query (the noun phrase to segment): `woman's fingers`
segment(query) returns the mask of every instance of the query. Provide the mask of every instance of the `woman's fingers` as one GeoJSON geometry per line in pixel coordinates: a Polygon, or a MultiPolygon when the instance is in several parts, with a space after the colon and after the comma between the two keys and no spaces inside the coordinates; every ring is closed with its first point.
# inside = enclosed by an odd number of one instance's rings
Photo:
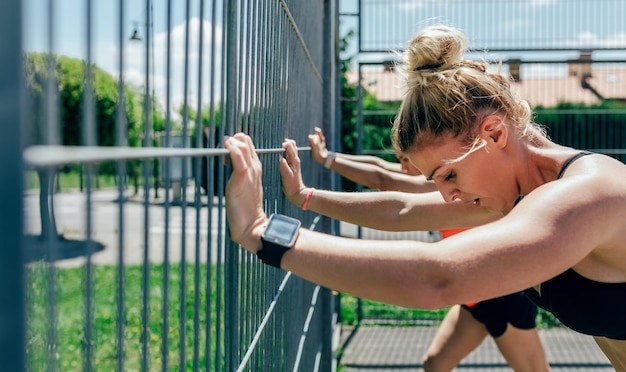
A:
{"type": "Polygon", "coordinates": [[[297,150],[297,146],[295,140],[286,139],[283,143],[283,147],[285,150],[285,157],[281,159],[280,166],[280,170],[283,186],[283,190],[288,200],[297,205],[300,205],[299,200],[298,201],[300,192],[304,187],[301,176],[300,161],[297,150]]]}
{"type": "Polygon", "coordinates": [[[245,148],[245,144],[238,139],[234,137],[230,137],[224,142],[224,147],[229,150],[230,154],[230,158],[234,169],[236,170],[245,169],[248,162],[246,160],[243,151],[245,148]]]}
{"type": "Polygon", "coordinates": [[[321,142],[324,143],[325,143],[325,137],[320,127],[315,127],[315,132],[320,139],[321,142]]]}
{"type": "Polygon", "coordinates": [[[239,132],[234,136],[225,140],[224,147],[229,150],[233,171],[226,186],[226,202],[227,214],[232,239],[254,253],[259,249],[259,239],[266,217],[262,205],[263,199],[262,176],[262,166],[256,153],[251,138],[239,132]]]}
{"type": "Polygon", "coordinates": [[[285,156],[288,163],[294,170],[296,166],[299,167],[300,160],[298,156],[297,150],[297,146],[295,141],[290,139],[285,139],[285,142],[283,143],[283,147],[285,150],[285,156]]]}

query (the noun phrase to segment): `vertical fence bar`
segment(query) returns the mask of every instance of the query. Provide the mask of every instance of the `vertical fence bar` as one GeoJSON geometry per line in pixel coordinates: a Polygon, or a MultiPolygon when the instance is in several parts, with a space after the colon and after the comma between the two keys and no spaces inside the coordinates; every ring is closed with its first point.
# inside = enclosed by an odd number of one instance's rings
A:
{"type": "MultiPolygon", "coordinates": [[[[334,51],[338,41],[335,25],[338,21],[336,2],[331,0],[324,0],[323,55],[323,116],[323,131],[330,134],[329,143],[336,143],[336,129],[337,125],[334,114],[338,100],[336,96],[335,77],[337,70],[337,57],[334,51]]],[[[335,322],[333,308],[333,298],[331,290],[323,287],[320,292],[321,300],[316,311],[322,313],[319,317],[321,324],[321,337],[319,341],[320,353],[320,359],[319,370],[328,372],[333,370],[333,341],[335,322]]],[[[332,177],[328,172],[323,172],[321,182],[321,186],[328,190],[333,190],[332,177]]],[[[332,232],[331,220],[325,217],[322,222],[322,230],[332,232]]]]}
{"type": "MultiPolygon", "coordinates": [[[[215,371],[221,370],[222,366],[222,354],[225,348],[224,333],[221,326],[224,316],[223,306],[224,286],[224,251],[227,240],[223,234],[218,234],[217,239],[216,254],[217,258],[216,273],[216,327],[215,340],[216,344],[215,363],[215,371]]],[[[233,133],[226,129],[227,122],[226,117],[226,67],[228,62],[226,59],[226,52],[229,28],[228,27],[229,23],[227,14],[228,8],[228,0],[221,1],[222,26],[222,30],[220,57],[221,62],[220,81],[220,98],[219,111],[220,115],[219,128],[219,132],[216,141],[216,145],[223,145],[223,138],[226,133],[233,133]]],[[[224,188],[225,170],[225,166],[218,167],[217,211],[217,227],[219,232],[224,226],[223,222],[224,218],[223,206],[224,188]]]]}
{"type": "MultiPolygon", "coordinates": [[[[162,317],[163,327],[161,331],[162,342],[161,349],[161,371],[166,372],[169,370],[169,303],[170,257],[170,235],[169,231],[170,211],[171,164],[170,158],[163,161],[164,199],[164,216],[165,224],[163,248],[163,275],[162,284],[163,288],[162,307],[162,317]]],[[[172,45],[171,40],[172,18],[172,0],[167,0],[166,7],[166,23],[167,27],[166,36],[165,67],[166,80],[165,93],[165,133],[163,146],[169,149],[171,142],[171,53],[172,45]]]]}
{"type": "MultiPolygon", "coordinates": [[[[92,235],[92,185],[94,166],[93,164],[89,164],[85,167],[86,171],[86,197],[85,206],[86,212],[85,227],[86,233],[85,250],[87,260],[85,270],[85,311],[84,330],[85,334],[84,347],[84,371],[91,371],[93,363],[93,349],[94,345],[93,332],[93,278],[92,255],[93,245],[91,241],[92,235]]],[[[84,93],[83,98],[84,102],[83,119],[83,144],[87,146],[97,146],[95,123],[95,113],[93,87],[92,54],[92,0],[87,0],[86,4],[85,25],[86,32],[85,37],[86,55],[84,93]]]]}
{"type": "MultiPolygon", "coordinates": [[[[238,29],[239,21],[238,17],[239,1],[228,1],[225,5],[225,17],[224,21],[226,37],[226,54],[224,55],[226,67],[226,74],[225,79],[226,83],[225,92],[226,110],[224,114],[225,124],[229,129],[230,134],[236,132],[238,127],[237,116],[239,89],[238,83],[239,59],[239,40],[238,29]]],[[[236,283],[237,275],[236,270],[238,249],[235,244],[229,241],[225,257],[224,288],[225,312],[224,317],[225,331],[224,337],[225,349],[224,366],[227,371],[233,371],[236,365],[236,342],[238,333],[237,324],[237,308],[236,303],[238,287],[236,283]]]]}
{"type": "MultiPolygon", "coordinates": [[[[202,158],[195,158],[195,219],[196,223],[195,240],[194,291],[194,297],[193,340],[193,371],[199,370],[200,347],[200,304],[201,288],[200,284],[201,270],[201,246],[200,242],[201,220],[201,206],[202,202],[201,197],[202,174],[201,169],[202,158]]],[[[203,148],[203,121],[202,98],[203,83],[204,31],[204,20],[205,2],[201,0],[199,12],[198,49],[198,75],[197,80],[196,133],[196,142],[195,147],[199,148],[203,148]]],[[[207,257],[207,266],[211,265],[211,258],[207,257]]],[[[209,296],[210,292],[205,294],[209,296]]]]}
{"type": "MultiPolygon", "coordinates": [[[[181,192],[181,222],[182,224],[180,262],[179,307],[179,368],[181,371],[185,370],[186,358],[186,304],[187,298],[186,287],[187,277],[186,273],[187,261],[187,242],[186,238],[187,216],[187,163],[188,159],[181,159],[182,166],[181,192]]],[[[189,93],[189,79],[190,17],[191,7],[190,0],[186,0],[185,5],[184,61],[183,74],[183,100],[182,147],[187,147],[188,137],[189,103],[188,99],[189,93]]]]}
{"type": "MultiPolygon", "coordinates": [[[[143,159],[143,176],[144,232],[142,284],[142,291],[143,305],[142,310],[141,367],[142,371],[147,372],[149,368],[150,355],[149,354],[149,345],[150,335],[149,324],[150,308],[149,304],[150,300],[150,257],[149,253],[150,241],[149,231],[150,227],[150,168],[150,159],[143,159]]],[[[151,89],[152,72],[151,59],[152,40],[153,36],[152,13],[152,0],[146,0],[145,5],[146,23],[145,66],[144,94],[143,119],[143,147],[152,147],[152,113],[153,97],[151,89]]]]}
{"type": "MultiPolygon", "coordinates": [[[[207,212],[207,223],[208,227],[207,236],[207,271],[206,275],[205,326],[205,332],[206,336],[205,349],[206,360],[205,365],[205,370],[210,370],[212,365],[211,360],[213,356],[215,360],[219,359],[211,354],[211,344],[215,339],[216,343],[216,349],[219,350],[219,343],[216,337],[213,337],[212,330],[212,292],[213,254],[214,250],[218,250],[220,246],[216,247],[212,247],[213,235],[212,230],[213,222],[214,188],[215,182],[214,178],[215,174],[214,169],[215,159],[212,157],[207,159],[206,174],[207,212]]],[[[216,29],[217,7],[217,0],[212,0],[211,5],[211,37],[209,63],[210,67],[209,88],[209,119],[206,143],[206,147],[215,147],[217,143],[216,138],[215,108],[216,62],[216,29]]]]}
{"type": "MultiPolygon", "coordinates": [[[[48,0],[48,8],[47,27],[48,31],[47,50],[47,71],[45,92],[44,123],[44,144],[60,144],[57,82],[56,78],[55,37],[55,0],[48,0]]],[[[40,187],[40,209],[42,216],[42,234],[51,262],[55,262],[59,255],[58,238],[55,224],[46,222],[54,220],[54,213],[52,209],[52,204],[54,192],[54,177],[56,173],[56,168],[48,167],[39,171],[40,187]]],[[[54,264],[48,264],[46,303],[48,324],[47,337],[47,370],[53,372],[57,370],[57,316],[57,270],[54,264]]]]}
{"type": "MultiPolygon", "coordinates": [[[[116,303],[116,355],[117,357],[116,372],[124,372],[125,354],[125,323],[126,319],[125,304],[125,271],[124,249],[125,245],[124,236],[124,195],[126,184],[126,162],[122,160],[117,162],[118,192],[118,248],[117,252],[118,258],[117,268],[116,303]]],[[[125,25],[126,19],[124,5],[124,0],[119,0],[118,5],[119,9],[118,38],[118,68],[119,72],[118,83],[118,95],[116,121],[116,146],[127,146],[127,131],[124,72],[125,58],[124,48],[125,42],[125,25]]]]}
{"type": "Polygon", "coordinates": [[[3,160],[0,164],[0,173],[12,181],[0,183],[0,204],[4,207],[0,219],[0,234],[3,238],[3,248],[0,252],[0,277],[3,284],[0,289],[0,363],[4,369],[12,371],[25,371],[25,306],[24,302],[25,298],[23,251],[25,247],[22,235],[23,228],[22,181],[23,164],[21,155],[22,147],[22,96],[23,92],[22,79],[22,2],[18,0],[4,1],[0,13],[0,49],[5,57],[0,60],[0,111],[0,127],[3,133],[0,137],[0,147],[3,160]]]}

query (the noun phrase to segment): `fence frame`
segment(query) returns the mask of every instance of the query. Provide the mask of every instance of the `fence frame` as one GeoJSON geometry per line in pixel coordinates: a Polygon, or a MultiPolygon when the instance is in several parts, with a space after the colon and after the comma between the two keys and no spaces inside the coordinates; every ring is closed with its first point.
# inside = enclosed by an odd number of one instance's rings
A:
{"type": "Polygon", "coordinates": [[[0,254],[0,277],[3,283],[0,287],[0,323],[0,364],[8,370],[18,371],[23,369],[25,357],[24,271],[22,256],[22,244],[23,212],[21,200],[22,194],[22,137],[21,133],[22,111],[22,96],[15,92],[21,92],[22,80],[21,50],[22,26],[22,4],[20,0],[7,0],[0,15],[0,48],[7,57],[0,60],[0,120],[2,131],[0,138],[0,149],[3,159],[0,163],[0,173],[6,177],[0,184],[0,203],[5,211],[0,216],[0,234],[3,240],[3,247],[0,254]]]}

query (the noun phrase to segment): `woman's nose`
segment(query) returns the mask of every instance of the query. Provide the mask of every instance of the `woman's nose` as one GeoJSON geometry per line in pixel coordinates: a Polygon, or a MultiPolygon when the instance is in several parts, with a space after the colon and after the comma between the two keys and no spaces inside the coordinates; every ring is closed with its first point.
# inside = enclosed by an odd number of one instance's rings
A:
{"type": "Polygon", "coordinates": [[[460,191],[457,189],[452,185],[444,185],[440,183],[437,186],[445,201],[448,202],[452,202],[456,200],[460,197],[460,191]]]}

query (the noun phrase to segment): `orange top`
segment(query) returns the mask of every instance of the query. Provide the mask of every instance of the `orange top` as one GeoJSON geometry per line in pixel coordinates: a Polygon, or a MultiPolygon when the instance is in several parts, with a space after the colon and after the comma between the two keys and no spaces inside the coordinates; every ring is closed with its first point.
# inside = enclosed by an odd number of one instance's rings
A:
{"type": "Polygon", "coordinates": [[[457,229],[452,229],[440,230],[440,235],[441,233],[442,238],[446,238],[469,229],[470,228],[455,228],[457,229]]]}
{"type": "MultiPolygon", "coordinates": [[[[458,228],[456,229],[451,229],[441,230],[439,231],[441,235],[444,239],[451,236],[469,229],[470,228],[458,228]]],[[[479,303],[477,302],[473,302],[465,304],[468,307],[472,307],[479,303]]]]}

